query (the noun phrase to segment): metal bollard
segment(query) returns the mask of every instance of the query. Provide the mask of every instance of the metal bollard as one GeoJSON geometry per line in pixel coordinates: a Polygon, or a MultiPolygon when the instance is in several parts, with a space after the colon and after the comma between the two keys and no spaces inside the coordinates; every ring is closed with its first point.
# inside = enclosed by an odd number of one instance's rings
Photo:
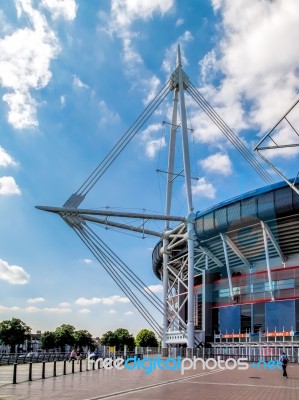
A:
{"type": "Polygon", "coordinates": [[[63,375],[66,375],[66,360],[64,360],[63,363],[63,375]]]}
{"type": "Polygon", "coordinates": [[[79,368],[80,366],[80,372],[82,372],[82,358],[80,358],[80,363],[79,368]]]}
{"type": "Polygon", "coordinates": [[[28,380],[31,381],[32,381],[32,362],[29,362],[29,375],[28,380]]]}
{"type": "Polygon", "coordinates": [[[95,361],[97,360],[94,360],[92,367],[93,370],[95,370],[95,361]]]}
{"type": "Polygon", "coordinates": [[[47,362],[43,361],[42,362],[42,379],[45,379],[45,363],[47,362]]]}
{"type": "Polygon", "coordinates": [[[54,360],[53,365],[53,376],[56,377],[57,376],[56,371],[56,360],[54,360]]]}
{"type": "Polygon", "coordinates": [[[17,363],[12,364],[14,365],[13,370],[13,382],[11,383],[16,384],[17,382],[17,363]]]}
{"type": "Polygon", "coordinates": [[[72,373],[74,373],[74,358],[72,361],[72,373]]]}

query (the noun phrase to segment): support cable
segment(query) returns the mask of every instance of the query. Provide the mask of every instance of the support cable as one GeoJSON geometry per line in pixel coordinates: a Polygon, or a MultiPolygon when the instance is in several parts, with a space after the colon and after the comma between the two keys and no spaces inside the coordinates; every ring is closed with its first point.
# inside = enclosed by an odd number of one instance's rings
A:
{"type": "Polygon", "coordinates": [[[85,231],[87,231],[90,237],[97,246],[98,250],[106,260],[111,266],[113,268],[133,285],[157,310],[163,314],[163,304],[161,300],[149,289],[144,289],[146,285],[113,251],[108,245],[103,242],[92,230],[90,227],[86,226],[85,231]],[[105,253],[103,250],[100,249],[105,249],[105,253]]]}
{"type": "Polygon", "coordinates": [[[119,155],[132,139],[165,98],[171,90],[170,80],[169,80],[136,120],[112,149],[95,169],[78,190],[75,194],[84,198],[86,195],[92,188],[113,162],[119,155]]]}
{"type": "Polygon", "coordinates": [[[105,259],[102,257],[98,247],[93,243],[86,231],[82,227],[78,228],[79,227],[72,227],[76,233],[85,244],[100,263],[102,266],[119,287],[125,294],[129,298],[132,303],[145,319],[156,333],[161,337],[161,328],[151,315],[151,314],[144,306],[139,300],[129,287],[125,286],[121,278],[116,274],[114,270],[109,268],[105,259]]]}
{"type": "Polygon", "coordinates": [[[244,144],[233,132],[207,101],[193,85],[190,82],[187,91],[191,96],[215,124],[227,138],[261,177],[265,181],[269,184],[273,183],[273,179],[252,154],[249,150],[244,144]]]}

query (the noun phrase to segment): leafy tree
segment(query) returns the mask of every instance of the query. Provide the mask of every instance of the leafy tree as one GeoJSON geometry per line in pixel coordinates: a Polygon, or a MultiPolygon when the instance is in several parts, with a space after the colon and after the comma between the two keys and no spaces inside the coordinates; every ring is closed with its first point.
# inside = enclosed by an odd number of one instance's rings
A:
{"type": "Polygon", "coordinates": [[[133,349],[135,345],[135,341],[133,335],[130,334],[127,329],[121,328],[119,328],[113,332],[109,331],[102,336],[101,340],[101,344],[108,346],[116,346],[117,350],[125,348],[124,347],[124,345],[127,345],[129,349],[133,349]]]}
{"type": "Polygon", "coordinates": [[[17,345],[23,344],[25,340],[30,339],[31,328],[27,326],[24,322],[17,318],[13,318],[10,320],[5,320],[0,323],[0,341],[5,345],[10,345],[12,350],[14,350],[14,347],[17,345]]]}
{"type": "Polygon", "coordinates": [[[54,331],[55,337],[56,347],[60,348],[62,351],[65,350],[65,345],[74,346],[75,342],[74,334],[75,332],[75,327],[71,325],[67,324],[64,324],[57,328],[56,327],[55,333],[54,331]]]}
{"type": "Polygon", "coordinates": [[[105,346],[112,346],[116,345],[116,341],[114,335],[115,334],[111,331],[109,331],[104,334],[103,335],[101,339],[101,344],[105,346]]]}
{"type": "Polygon", "coordinates": [[[146,329],[143,329],[137,334],[136,339],[136,345],[142,347],[158,347],[158,341],[156,337],[154,332],[150,330],[146,329]]]}
{"type": "Polygon", "coordinates": [[[85,347],[87,347],[93,350],[95,347],[94,340],[93,342],[92,335],[86,330],[79,330],[74,332],[75,345],[80,348],[85,347]]]}
{"type": "Polygon", "coordinates": [[[47,350],[54,349],[56,346],[56,336],[54,332],[46,331],[42,334],[41,339],[41,348],[45,350],[47,350]]]}
{"type": "Polygon", "coordinates": [[[126,345],[127,345],[129,349],[133,349],[135,345],[135,341],[133,335],[131,335],[127,329],[122,328],[118,328],[114,333],[114,334],[116,341],[116,345],[117,349],[123,349],[125,344],[126,345]]]}

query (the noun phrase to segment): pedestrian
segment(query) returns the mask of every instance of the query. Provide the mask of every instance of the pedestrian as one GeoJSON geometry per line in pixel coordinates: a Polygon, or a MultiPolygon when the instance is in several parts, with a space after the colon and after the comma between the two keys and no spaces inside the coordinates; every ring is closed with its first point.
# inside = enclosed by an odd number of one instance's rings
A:
{"type": "Polygon", "coordinates": [[[285,353],[286,352],[283,352],[280,358],[280,362],[282,363],[283,375],[283,376],[285,379],[288,377],[287,370],[286,372],[288,361],[289,361],[285,353]]]}
{"type": "Polygon", "coordinates": [[[77,354],[75,349],[73,349],[70,354],[69,362],[73,360],[76,360],[77,358],[77,354]]]}

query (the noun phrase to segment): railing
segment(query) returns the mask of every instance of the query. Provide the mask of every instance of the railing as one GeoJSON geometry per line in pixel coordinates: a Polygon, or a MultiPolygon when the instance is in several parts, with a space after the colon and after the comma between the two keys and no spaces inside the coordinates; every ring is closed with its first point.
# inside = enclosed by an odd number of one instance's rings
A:
{"type": "MultiPolygon", "coordinates": [[[[101,358],[95,362],[88,362],[88,358],[83,359],[81,358],[77,360],[69,360],[69,354],[66,354],[67,359],[61,361],[55,360],[49,360],[50,355],[44,355],[48,360],[40,360],[40,356],[38,357],[40,362],[31,362],[33,361],[19,363],[15,362],[9,365],[0,367],[0,386],[6,384],[16,384],[22,382],[59,376],[83,372],[86,371],[94,370],[103,368],[103,363],[106,358],[112,358],[110,357],[101,358]]],[[[136,354],[129,351],[126,356],[120,354],[117,356],[126,359],[136,356],[136,357],[142,359],[144,354],[136,354]]],[[[57,358],[57,355],[51,355],[51,357],[56,356],[57,358]]]]}
{"type": "Polygon", "coordinates": [[[69,358],[69,353],[44,353],[28,355],[28,354],[17,353],[12,353],[10,354],[0,354],[0,365],[4,365],[4,364],[8,365],[16,363],[18,364],[23,363],[23,364],[31,362],[39,362],[48,361],[46,362],[53,361],[57,361],[68,360],[69,358]]]}

